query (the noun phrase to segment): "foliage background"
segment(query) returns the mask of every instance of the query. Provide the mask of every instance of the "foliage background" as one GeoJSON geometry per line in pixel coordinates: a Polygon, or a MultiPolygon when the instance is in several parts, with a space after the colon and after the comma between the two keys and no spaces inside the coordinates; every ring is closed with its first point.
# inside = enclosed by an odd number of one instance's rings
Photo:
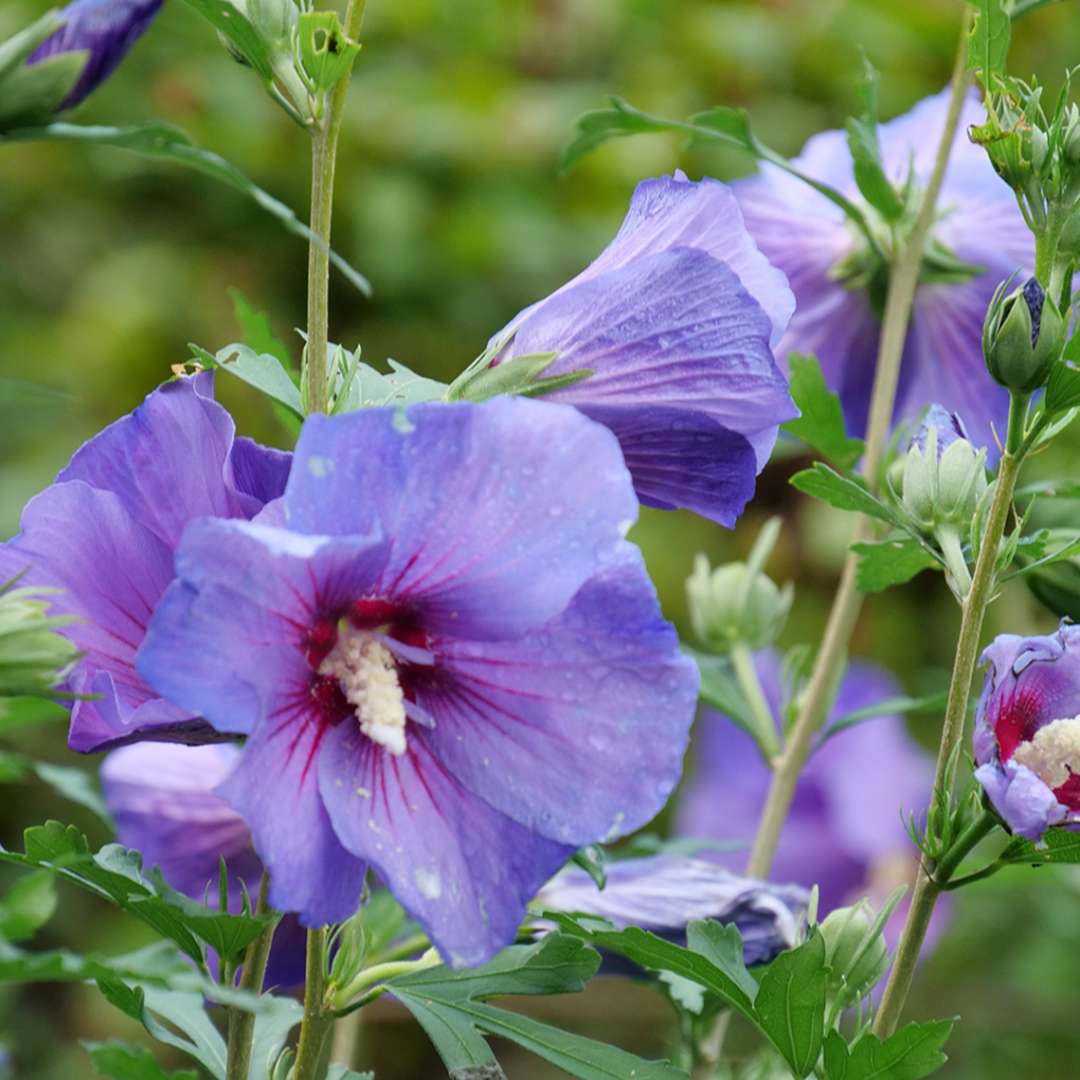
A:
{"type": "MultiPolygon", "coordinates": [[[[614,233],[635,181],[676,167],[729,179],[752,166],[734,152],[683,149],[676,140],[654,135],[610,144],[563,178],[554,167],[577,115],[616,92],[646,110],[679,117],[718,102],[748,106],[763,139],[790,154],[814,131],[839,125],[853,107],[861,44],[882,74],[882,115],[894,115],[946,83],[960,4],[945,0],[372,0],[343,144],[334,242],[376,285],[371,303],[336,278],[331,333],[377,364],[390,355],[434,377],[457,372],[512,315],[578,271],[614,233]]],[[[109,150],[43,144],[0,146],[0,536],[14,532],[22,503],[47,483],[84,438],[133,406],[186,355],[189,340],[214,349],[239,337],[228,289],[238,287],[298,352],[304,309],[306,249],[251,203],[195,174],[109,150]]],[[[1076,1076],[1080,998],[1080,879],[1069,871],[1017,869],[960,895],[951,934],[928,961],[910,1004],[912,1016],[961,1014],[943,1077],[1076,1076]]],[[[159,21],[113,80],[83,109],[82,121],[123,124],[156,116],[178,123],[302,213],[307,200],[307,141],[180,0],[169,0],[159,21]]],[[[722,561],[746,550],[764,516],[780,511],[788,525],[770,570],[800,587],[785,641],[813,640],[824,619],[848,524],[786,488],[791,461],[778,461],[763,476],[758,497],[733,535],[687,515],[645,514],[636,531],[670,616],[684,622],[683,580],[696,550],[722,561]]],[[[0,1037],[14,1049],[11,1075],[49,1080],[90,1074],[77,1039],[140,1035],[90,989],[47,987],[0,997],[0,1037]]],[[[937,579],[927,578],[869,603],[853,647],[890,665],[913,694],[942,686],[957,625],[956,608],[937,579]]],[[[581,1001],[546,1003],[542,1012],[638,1051],[660,1055],[670,1034],[665,1005],[645,987],[600,980],[581,1001]]],[[[1073,0],[1039,11],[1017,27],[1009,67],[1019,75],[1034,71],[1056,91],[1062,70],[1080,57],[1080,23],[1073,0]]],[[[67,891],[43,940],[112,952],[139,944],[132,924],[88,898],[67,891]]],[[[376,1013],[370,1034],[381,1079],[439,1076],[419,1031],[390,1007],[376,1013]]],[[[1,789],[0,842],[14,843],[23,827],[57,815],[102,830],[40,788],[18,784],[1,789]]],[[[218,390],[245,432],[278,444],[288,439],[258,396],[221,378],[218,390]]],[[[992,630],[1047,631],[1054,619],[1014,585],[992,614],[992,630]]],[[[71,765],[61,721],[39,732],[9,734],[4,744],[71,765]]],[[[44,11],[45,0],[8,0],[0,11],[0,37],[44,11]]],[[[505,1066],[514,1078],[547,1077],[554,1071],[506,1053],[505,1066]]],[[[1075,435],[1036,471],[1068,470],[1080,445],[1075,435]]],[[[934,717],[921,717],[912,726],[924,743],[936,741],[934,717]]]]}

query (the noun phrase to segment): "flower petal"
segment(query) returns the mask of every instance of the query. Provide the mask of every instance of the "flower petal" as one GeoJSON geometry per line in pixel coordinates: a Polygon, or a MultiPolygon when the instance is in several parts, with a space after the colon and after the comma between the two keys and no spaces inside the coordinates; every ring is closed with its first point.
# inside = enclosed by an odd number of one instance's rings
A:
{"type": "Polygon", "coordinates": [[[322,614],[335,613],[366,592],[383,567],[388,547],[373,536],[311,537],[256,523],[205,519],[194,523],[186,533],[176,556],[176,578],[156,610],[137,660],[139,673],[165,698],[206,718],[220,732],[250,733],[288,706],[299,710],[309,691],[312,671],[304,650],[305,636],[322,614]]]}
{"type": "Polygon", "coordinates": [[[593,371],[587,379],[548,395],[550,399],[577,405],[680,407],[707,415],[731,431],[742,434],[755,446],[759,470],[768,458],[780,423],[799,415],[769,346],[769,323],[765,314],[726,265],[704,252],[679,248],[638,259],[626,266],[589,279],[543,304],[520,324],[509,355],[555,352],[559,355],[544,374],[550,376],[584,370],[593,371]]]}
{"type": "MultiPolygon", "coordinates": [[[[244,488],[236,484],[230,455],[234,447],[235,426],[228,412],[212,399],[213,383],[209,372],[168,382],[150,394],[136,410],[111,424],[77,451],[68,466],[58,475],[58,481],[81,480],[94,487],[115,492],[131,515],[165,543],[175,548],[188,522],[198,517],[252,518],[266,500],[247,492],[253,486],[268,495],[287,470],[277,452],[264,450],[260,456],[248,443],[240,450],[244,488]]],[[[282,487],[272,493],[280,496],[282,487]]]]}
{"type": "Polygon", "coordinates": [[[744,436],[730,431],[711,418],[691,410],[644,405],[631,407],[599,405],[580,408],[586,415],[609,428],[617,437],[641,503],[663,509],[685,508],[732,529],[754,492],[757,461],[752,445],[744,436]]]}
{"type": "Polygon", "coordinates": [[[332,730],[319,756],[320,789],[335,830],[347,849],[371,864],[405,908],[424,928],[446,961],[453,966],[472,966],[486,961],[513,939],[535,891],[572,855],[574,849],[543,838],[497,812],[458,783],[430,749],[426,730],[412,728],[407,753],[399,758],[389,754],[361,734],[358,726],[347,722],[332,730]]]}
{"type": "Polygon", "coordinates": [[[407,410],[371,409],[331,418],[309,417],[301,436],[286,496],[287,521],[300,532],[338,534],[381,528],[390,543],[390,556],[376,588],[383,595],[407,600],[418,610],[425,628],[477,639],[518,635],[550,620],[562,610],[594,570],[624,546],[624,532],[636,518],[637,504],[616,442],[609,432],[572,410],[534,401],[504,398],[479,405],[417,405],[407,410]]]}
{"type": "Polygon", "coordinates": [[[975,770],[975,777],[983,787],[992,804],[1013,833],[1035,842],[1039,841],[1050,826],[1061,823],[1068,816],[1068,808],[1060,804],[1051,790],[1039,777],[1025,766],[1012,761],[984,764],[975,770]]]}
{"type": "Polygon", "coordinates": [[[298,913],[303,925],[311,927],[347,920],[359,907],[367,865],[341,845],[319,794],[318,761],[320,747],[335,733],[317,722],[286,721],[261,725],[246,741],[237,768],[217,787],[217,793],[249,823],[257,852],[270,875],[270,902],[275,909],[298,913]]]}
{"type": "Polygon", "coordinates": [[[436,722],[426,737],[437,756],[463,784],[506,815],[560,843],[576,845],[624,835],[645,824],[662,808],[678,779],[696,704],[698,681],[696,667],[680,653],[674,628],[664,621],[637,549],[586,585],[560,619],[514,642],[482,643],[452,640],[439,644],[437,680],[417,689],[418,700],[436,722]]]}

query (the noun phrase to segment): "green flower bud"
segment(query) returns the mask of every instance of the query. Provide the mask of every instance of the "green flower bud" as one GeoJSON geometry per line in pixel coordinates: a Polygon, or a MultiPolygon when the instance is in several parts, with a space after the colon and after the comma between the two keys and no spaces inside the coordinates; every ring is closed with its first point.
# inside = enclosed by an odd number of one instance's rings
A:
{"type": "Polygon", "coordinates": [[[828,991],[830,998],[840,1001],[845,1007],[855,1004],[869,993],[883,976],[889,965],[889,951],[881,931],[883,920],[878,917],[866,899],[862,899],[852,906],[836,909],[819,926],[826,945],[826,960],[830,968],[828,991]]]}
{"type": "Polygon", "coordinates": [[[1003,295],[1004,286],[999,287],[990,305],[983,328],[983,351],[989,372],[1000,385],[1018,393],[1030,393],[1045,385],[1053,366],[1060,358],[1064,346],[1066,325],[1052,298],[1046,295],[1038,281],[1034,277],[1007,295],[1003,295]]]}
{"type": "Polygon", "coordinates": [[[711,570],[707,557],[700,553],[695,559],[694,570],[686,583],[692,625],[697,636],[708,648],[718,653],[727,652],[734,644],[744,644],[752,649],[762,648],[774,642],[785,624],[794,597],[790,583],[781,589],[769,577],[741,562],[733,562],[711,570]]]}
{"type": "Polygon", "coordinates": [[[1061,141],[1061,154],[1064,162],[1071,166],[1080,165],[1080,109],[1074,103],[1070,108],[1068,117],[1063,126],[1061,141]]]}
{"type": "Polygon", "coordinates": [[[284,50],[291,51],[293,33],[298,24],[299,12],[294,0],[232,0],[233,4],[247,19],[263,39],[271,48],[271,52],[284,50]]]}
{"type": "Polygon", "coordinates": [[[956,420],[935,406],[903,460],[902,506],[922,531],[930,533],[942,525],[955,525],[970,522],[988,486],[985,449],[976,449],[964,436],[962,428],[943,426],[942,416],[953,426],[956,420]]]}
{"type": "Polygon", "coordinates": [[[48,617],[48,602],[37,598],[44,595],[43,591],[8,586],[0,591],[0,696],[50,696],[63,680],[77,659],[78,651],[72,643],[55,631],[58,627],[71,622],[71,618],[48,617]]]}

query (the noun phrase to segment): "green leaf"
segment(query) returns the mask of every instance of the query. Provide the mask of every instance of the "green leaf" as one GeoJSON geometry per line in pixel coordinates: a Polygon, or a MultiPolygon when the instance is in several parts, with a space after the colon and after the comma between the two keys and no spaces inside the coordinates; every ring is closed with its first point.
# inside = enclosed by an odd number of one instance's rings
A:
{"type": "Polygon", "coordinates": [[[404,406],[416,403],[444,399],[448,388],[446,384],[419,375],[394,359],[387,360],[391,373],[384,373],[367,364],[357,362],[355,376],[335,405],[335,413],[370,407],[404,406]]]}
{"type": "Polygon", "coordinates": [[[53,869],[63,878],[113,903],[152,927],[200,964],[204,962],[201,941],[224,955],[237,955],[264,930],[266,919],[249,916],[234,916],[207,908],[170,888],[156,869],[148,875],[143,873],[141,855],[115,844],[106,845],[96,854],[91,852],[85,836],[76,828],[52,821],[29,829],[24,833],[25,853],[0,849],[0,860],[28,867],[53,869]]]}
{"type": "Polygon", "coordinates": [[[233,303],[234,315],[243,333],[245,344],[257,354],[268,354],[276,358],[290,375],[298,375],[298,369],[288,348],[274,332],[268,315],[264,312],[257,310],[238,288],[230,287],[227,291],[233,303]]]}
{"type": "Polygon", "coordinates": [[[43,870],[30,873],[17,880],[0,900],[0,938],[8,942],[18,942],[32,937],[51,917],[55,910],[57,901],[52,871],[43,870]]]}
{"type": "Polygon", "coordinates": [[[262,36],[232,0],[184,0],[216,28],[240,57],[268,84],[273,80],[274,74],[268,45],[262,36]]]}
{"type": "MultiPolygon", "coordinates": [[[[174,126],[159,121],[127,127],[88,126],[59,123],[17,129],[0,136],[0,140],[21,141],[47,139],[85,142],[122,149],[189,167],[242,193],[279,221],[288,231],[326,249],[332,262],[365,297],[372,294],[368,280],[322,241],[289,207],[256,185],[235,166],[219,155],[196,146],[185,132],[174,126]]],[[[233,11],[237,10],[223,0],[212,0],[233,11]]]]}
{"type": "Polygon", "coordinates": [[[636,927],[619,930],[610,927],[601,920],[579,921],[572,917],[549,912],[545,915],[556,921],[565,932],[575,934],[595,947],[623,956],[645,969],[656,972],[671,972],[697,983],[756,1025],[758,1020],[752,1007],[757,985],[745,967],[741,937],[735,926],[709,922],[691,922],[687,929],[687,947],[682,947],[636,927]]]}
{"type": "Polygon", "coordinates": [[[327,1075],[327,1080],[376,1080],[374,1072],[357,1073],[341,1065],[334,1064],[330,1066],[327,1075]]]}
{"type": "Polygon", "coordinates": [[[570,861],[587,872],[599,890],[603,890],[607,880],[607,868],[608,858],[605,850],[600,844],[592,844],[577,850],[570,861]]]}
{"type": "Polygon", "coordinates": [[[636,109],[624,100],[612,96],[610,108],[590,111],[583,114],[576,120],[577,134],[563,152],[559,166],[561,172],[566,173],[584,156],[611,139],[642,133],[684,132],[684,126],[659,118],[652,117],[636,109]]]}
{"type": "Polygon", "coordinates": [[[0,733],[5,733],[27,727],[50,723],[56,723],[67,720],[69,714],[68,710],[56,702],[43,698],[28,696],[0,697],[0,733]]]}
{"type": "Polygon", "coordinates": [[[890,221],[898,220],[904,212],[904,204],[885,172],[878,137],[878,74],[864,54],[863,58],[864,76],[862,91],[864,106],[860,116],[849,118],[846,125],[848,146],[852,156],[856,184],[868,203],[890,221]]]}
{"type": "Polygon", "coordinates": [[[878,592],[896,585],[904,584],[926,569],[939,567],[939,562],[919,541],[912,537],[886,539],[880,542],[859,542],[852,545],[852,551],[859,555],[856,577],[857,588],[863,592],[878,592]]]}
{"type": "Polygon", "coordinates": [[[214,355],[194,344],[189,345],[195,358],[206,367],[225,371],[254,387],[298,416],[304,415],[300,392],[279,359],[270,353],[256,353],[245,344],[235,343],[225,346],[214,355]]]}
{"type": "Polygon", "coordinates": [[[782,953],[771,962],[762,977],[755,1002],[755,1007],[761,1024],[772,1043],[798,1077],[806,1077],[813,1071],[822,1048],[828,972],[824,939],[816,929],[807,941],[796,949],[782,953]]]}
{"type": "Polygon", "coordinates": [[[945,708],[947,700],[947,692],[940,692],[932,695],[916,698],[906,696],[887,698],[873,704],[844,714],[825,729],[822,738],[826,739],[851,726],[882,716],[900,714],[928,712],[938,712],[945,708]]]}
{"type": "MultiPolygon", "coordinates": [[[[1076,357],[1067,356],[1066,360],[1060,360],[1052,366],[1048,380],[1044,401],[1044,408],[1049,415],[1056,416],[1080,405],[1080,370],[1073,366],[1076,357]]],[[[1080,333],[1071,339],[1067,348],[1071,350],[1074,342],[1080,341],[1080,333]]]]}
{"type": "Polygon", "coordinates": [[[995,75],[1004,74],[1011,33],[1010,19],[1003,9],[1001,0],[973,0],[975,19],[969,39],[968,66],[977,73],[984,86],[989,85],[995,75]]]}
{"type": "Polygon", "coordinates": [[[1027,864],[1031,865],[1080,863],[1080,835],[1064,829],[1051,829],[1045,833],[1042,843],[1045,846],[1037,847],[1030,841],[1016,836],[999,856],[999,861],[1009,864],[1027,864]]]}
{"type": "Polygon", "coordinates": [[[97,1074],[113,1080],[199,1080],[196,1071],[186,1070],[166,1073],[148,1049],[113,1040],[107,1043],[84,1042],[83,1046],[88,1051],[97,1074]]]}
{"type": "Polygon", "coordinates": [[[580,1080],[623,1080],[630,1076],[644,1080],[675,1080],[686,1075],[665,1062],[650,1062],[623,1051],[485,1003],[487,997],[519,994],[542,995],[580,991],[599,965],[599,956],[576,937],[552,932],[533,945],[509,947],[480,969],[454,971],[441,966],[390,980],[387,988],[418,1019],[454,1078],[498,1077],[503,1075],[484,1037],[491,1034],[511,1040],[580,1080]]]}
{"type": "Polygon", "coordinates": [[[756,724],[749,705],[737,681],[729,659],[725,657],[708,655],[684,645],[682,650],[696,662],[700,674],[699,695],[702,701],[725,714],[735,723],[756,738],[756,724]]]}
{"type": "Polygon", "coordinates": [[[117,978],[130,981],[153,981],[163,984],[180,976],[189,976],[197,981],[198,977],[174,946],[166,942],[159,942],[134,953],[113,957],[76,954],[64,949],[28,952],[8,944],[0,943],[0,983],[85,982],[89,980],[117,978]]]}
{"type": "Polygon", "coordinates": [[[862,479],[844,477],[823,463],[817,462],[809,469],[801,471],[790,478],[790,483],[799,490],[840,509],[859,512],[898,527],[902,524],[894,512],[870,492],[862,479]]]}
{"type": "Polygon", "coordinates": [[[854,466],[864,452],[864,441],[848,436],[839,397],[827,388],[817,357],[793,353],[789,357],[789,384],[792,396],[802,415],[784,424],[782,430],[800,439],[819,452],[841,470],[847,471],[854,466]]]}
{"type": "Polygon", "coordinates": [[[871,1033],[863,1034],[851,1049],[837,1031],[831,1032],[824,1043],[825,1080],[919,1080],[939,1070],[948,1060],[942,1049],[952,1030],[954,1020],[909,1023],[883,1042],[871,1033]]]}

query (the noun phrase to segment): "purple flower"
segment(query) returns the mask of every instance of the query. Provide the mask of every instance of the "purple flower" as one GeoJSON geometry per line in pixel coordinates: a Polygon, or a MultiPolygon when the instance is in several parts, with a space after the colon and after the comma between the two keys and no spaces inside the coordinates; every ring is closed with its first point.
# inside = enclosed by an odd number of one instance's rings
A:
{"type": "MultiPolygon", "coordinates": [[[[774,880],[820,887],[820,916],[867,895],[879,903],[899,884],[911,880],[915,870],[915,851],[903,825],[902,812],[921,811],[928,802],[933,772],[932,764],[910,739],[899,716],[887,715],[857,724],[829,738],[814,751],[800,777],[791,811],[782,831],[772,874],[774,880]]],[[[681,799],[676,825],[681,834],[752,843],[771,776],[752,737],[721,714],[706,713],[699,722],[696,766],[681,799]]],[[[900,691],[891,676],[870,664],[853,662],[843,682],[830,719],[895,697],[900,691]]],[[[780,656],[770,650],[755,654],[757,671],[774,716],[780,717],[784,701],[780,656]]],[[[716,856],[723,864],[740,871],[747,855],[744,850],[716,856]]],[[[890,920],[888,932],[896,937],[903,914],[890,920]]]]}
{"type": "Polygon", "coordinates": [[[981,657],[989,667],[976,714],[974,753],[978,767],[975,774],[1000,817],[1015,834],[1037,842],[1051,825],[1080,825],[1080,631],[1080,627],[1063,623],[1056,633],[1046,636],[998,635],[981,657]]]}
{"type": "MultiPolygon", "coordinates": [[[[252,844],[250,830],[240,817],[214,790],[233,770],[242,751],[232,744],[191,747],[142,742],[111,752],[102,763],[101,778],[105,801],[116,822],[119,842],[142,853],[145,865],[159,867],[169,885],[197,900],[217,904],[220,858],[226,859],[229,875],[229,910],[236,914],[241,910],[243,882],[254,904],[263,870],[252,844]]],[[[305,935],[294,916],[285,916],[276,929],[266,977],[267,986],[295,987],[303,983],[305,966],[305,935]]]]}
{"type": "MultiPolygon", "coordinates": [[[[897,420],[912,418],[930,401],[967,417],[976,446],[995,447],[991,423],[1003,438],[1008,409],[1008,393],[994,384],[986,372],[981,345],[983,319],[997,284],[1019,268],[1033,264],[1033,242],[1010,188],[999,179],[983,149],[970,143],[965,130],[984,119],[984,110],[973,95],[966,103],[939,200],[932,238],[957,258],[982,270],[962,282],[924,281],[917,290],[901,373],[896,412],[897,420]]],[[[860,435],[865,431],[881,323],[866,285],[868,264],[865,242],[833,203],[798,179],[766,163],[759,174],[734,186],[749,229],[765,254],[788,275],[797,300],[797,311],[776,352],[783,358],[791,351],[816,354],[830,387],[840,395],[849,426],[860,435]]],[[[926,185],[944,125],[948,93],[926,99],[908,113],[878,128],[886,174],[901,187],[911,171],[916,188],[926,185]]],[[[858,194],[845,132],[829,131],[810,138],[795,163],[801,171],[834,187],[875,217],[858,194]]]]}
{"type": "Polygon", "coordinates": [[[683,507],[731,527],[753,493],[755,478],[770,457],[780,424],[799,415],[771,351],[786,327],[795,303],[783,275],[764,258],[744,226],[737,202],[727,187],[709,178],[695,184],[680,173],[639,183],[619,234],[588,268],[549,297],[520,313],[493,341],[496,364],[523,355],[556,352],[545,378],[588,370],[590,377],[547,394],[547,399],[572,404],[616,433],[642,503],[668,509],[683,507]]]}
{"type": "Polygon", "coordinates": [[[693,920],[712,919],[736,925],[742,934],[746,964],[766,963],[782,950],[793,947],[805,926],[809,894],[800,886],[772,885],[733,874],[704,859],[675,855],[660,855],[619,861],[608,866],[605,889],[599,890],[586,871],[569,867],[540,890],[536,902],[547,910],[594,915],[606,919],[618,927],[637,926],[677,940],[684,940],[687,924],[693,920]]]}
{"type": "Polygon", "coordinates": [[[678,779],[696,698],[697,680],[658,604],[636,548],[622,539],[638,508],[614,437],[573,410],[522,399],[502,398],[483,405],[428,405],[308,418],[301,435],[283,504],[288,529],[235,521],[205,520],[189,527],[177,556],[177,580],[159,606],[139,658],[139,670],[158,691],[225,731],[248,735],[240,765],[218,790],[251,826],[257,850],[270,871],[274,907],[299,912],[306,926],[345,919],[354,912],[369,863],[454,965],[479,963],[513,939],[529,899],[579,845],[630,833],[658,812],[678,779]]]}
{"type": "Polygon", "coordinates": [[[74,702],[68,744],[83,753],[146,737],[194,743],[221,737],[208,725],[157,696],[136,673],[134,660],[154,607],[173,577],[173,553],[187,523],[200,517],[251,518],[284,490],[290,456],[236,436],[232,417],[212,398],[212,377],[205,373],[169,382],[150,394],[142,405],[98,434],[80,449],[50,487],[30,501],[22,514],[20,534],[0,547],[0,582],[28,568],[24,583],[60,589],[50,611],[80,618],[61,631],[85,654],[70,681],[70,691],[95,698],[74,702]]]}
{"type": "Polygon", "coordinates": [[[148,28],[162,6],[163,0],[75,0],[60,12],[65,23],[34,51],[27,62],[29,66],[53,56],[66,53],[86,52],[86,61],[78,80],[60,106],[60,110],[69,109],[80,103],[103,82],[108,78],[137,40],[148,28]]]}
{"type": "Polygon", "coordinates": [[[935,440],[936,456],[939,461],[947,448],[958,440],[970,441],[962,419],[958,414],[951,412],[935,402],[927,410],[919,427],[912,438],[910,445],[925,453],[931,432],[933,430],[935,440]]]}

